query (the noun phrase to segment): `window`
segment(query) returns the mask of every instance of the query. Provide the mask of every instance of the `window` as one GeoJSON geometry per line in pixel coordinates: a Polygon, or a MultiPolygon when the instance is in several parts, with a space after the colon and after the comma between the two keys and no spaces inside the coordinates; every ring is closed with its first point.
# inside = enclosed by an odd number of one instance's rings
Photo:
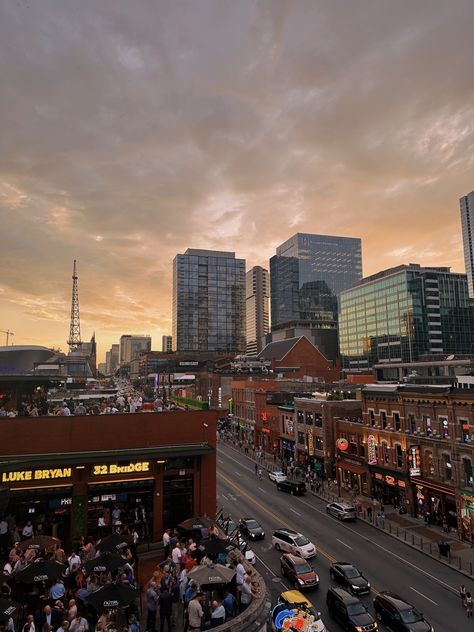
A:
{"type": "Polygon", "coordinates": [[[382,442],[381,447],[381,457],[382,461],[385,465],[389,463],[389,448],[387,443],[386,442],[382,442]]]}
{"type": "Polygon", "coordinates": [[[375,425],[375,414],[373,409],[369,409],[368,411],[369,417],[369,422],[372,427],[375,425]]]}
{"type": "Polygon", "coordinates": [[[462,442],[466,443],[470,442],[469,425],[469,420],[467,419],[458,418],[458,422],[460,426],[461,430],[461,434],[462,442]]]}
{"type": "Polygon", "coordinates": [[[309,425],[313,425],[314,420],[314,416],[313,412],[306,412],[306,424],[309,425]]]}
{"type": "Polygon", "coordinates": [[[435,474],[435,469],[434,464],[433,453],[430,451],[426,451],[425,454],[425,468],[427,475],[432,476],[435,474]]]}
{"type": "Polygon", "coordinates": [[[399,431],[401,427],[400,420],[400,415],[398,412],[394,412],[393,414],[394,424],[395,430],[399,431]]]}
{"type": "Polygon", "coordinates": [[[380,411],[380,417],[383,430],[384,429],[387,427],[387,418],[386,411],[380,411]]]}
{"type": "Polygon", "coordinates": [[[399,443],[395,445],[396,465],[398,468],[402,468],[403,464],[403,458],[402,447],[399,443]]]}
{"type": "Polygon", "coordinates": [[[297,422],[302,424],[303,422],[304,424],[304,412],[298,410],[297,413],[297,422]]]}
{"type": "Polygon", "coordinates": [[[305,433],[303,432],[299,432],[297,433],[298,443],[300,445],[305,446],[305,433]]]}
{"type": "Polygon", "coordinates": [[[425,430],[426,436],[431,437],[433,434],[433,429],[431,423],[431,418],[428,416],[423,415],[423,425],[425,430]]]}
{"type": "Polygon", "coordinates": [[[439,417],[440,424],[441,428],[442,437],[445,438],[449,438],[449,425],[448,418],[446,417],[439,417]]]}
{"type": "Polygon", "coordinates": [[[316,427],[322,427],[323,425],[323,418],[321,414],[317,413],[315,413],[315,420],[314,422],[316,427]]]}
{"type": "Polygon", "coordinates": [[[317,436],[316,435],[314,439],[315,449],[318,450],[323,451],[324,449],[324,442],[322,437],[317,436]]]}
{"type": "Polygon", "coordinates": [[[474,486],[474,481],[472,463],[470,458],[466,457],[462,459],[463,464],[464,480],[465,484],[469,486],[474,486]]]}
{"type": "Polygon", "coordinates": [[[417,428],[416,423],[415,415],[412,413],[411,412],[408,416],[408,420],[409,428],[411,433],[415,433],[417,428]]]}
{"type": "Polygon", "coordinates": [[[444,466],[444,470],[445,480],[452,480],[452,465],[451,458],[449,454],[443,454],[442,457],[443,464],[444,466]]]}

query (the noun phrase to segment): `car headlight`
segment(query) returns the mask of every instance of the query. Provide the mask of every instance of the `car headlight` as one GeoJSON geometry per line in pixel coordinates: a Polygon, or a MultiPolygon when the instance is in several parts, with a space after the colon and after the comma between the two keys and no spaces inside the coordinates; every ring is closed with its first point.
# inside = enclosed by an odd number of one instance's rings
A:
{"type": "Polygon", "coordinates": [[[305,583],[302,579],[298,578],[298,582],[300,585],[304,585],[304,583],[305,583]]]}
{"type": "Polygon", "coordinates": [[[261,534],[262,536],[263,538],[265,536],[265,532],[263,530],[261,534]]]}
{"type": "Polygon", "coordinates": [[[370,588],[370,582],[367,582],[367,587],[370,588]]]}
{"type": "Polygon", "coordinates": [[[353,585],[350,587],[354,590],[357,590],[358,588],[358,586],[354,585],[353,585]]]}

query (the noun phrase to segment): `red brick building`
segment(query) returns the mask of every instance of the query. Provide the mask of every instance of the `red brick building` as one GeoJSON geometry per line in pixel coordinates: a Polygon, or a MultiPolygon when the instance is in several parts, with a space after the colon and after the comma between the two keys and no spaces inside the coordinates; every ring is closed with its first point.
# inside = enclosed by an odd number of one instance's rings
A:
{"type": "Polygon", "coordinates": [[[321,351],[304,336],[300,336],[268,344],[261,352],[258,357],[271,362],[271,367],[275,373],[281,373],[290,378],[301,378],[308,376],[319,378],[323,383],[331,383],[340,379],[340,366],[334,362],[325,357],[321,351]]]}
{"type": "Polygon", "coordinates": [[[219,412],[213,410],[202,412],[177,412],[83,416],[3,419],[1,427],[2,459],[0,470],[4,499],[8,504],[7,511],[13,511],[20,529],[27,520],[43,521],[64,540],[70,540],[84,534],[98,535],[98,518],[113,507],[118,506],[129,524],[137,508],[146,512],[147,519],[143,535],[153,540],[159,540],[165,527],[173,527],[183,520],[194,515],[214,516],[216,505],[216,424],[219,412]]]}

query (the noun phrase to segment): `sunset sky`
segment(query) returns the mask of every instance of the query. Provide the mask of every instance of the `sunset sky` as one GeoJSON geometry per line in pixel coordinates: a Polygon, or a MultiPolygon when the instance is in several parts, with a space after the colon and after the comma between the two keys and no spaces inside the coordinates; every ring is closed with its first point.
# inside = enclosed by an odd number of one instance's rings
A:
{"type": "Polygon", "coordinates": [[[97,0],[1,0],[0,11],[0,330],[14,330],[14,343],[54,345],[67,350],[73,258],[78,260],[82,338],[88,340],[95,329],[101,358],[122,333],[152,334],[154,349],[161,349],[161,334],[171,333],[172,258],[189,247],[230,250],[247,260],[247,266],[266,265],[276,246],[297,231],[362,237],[364,275],[402,263],[445,265],[464,272],[458,198],[474,189],[474,0],[97,0]]]}

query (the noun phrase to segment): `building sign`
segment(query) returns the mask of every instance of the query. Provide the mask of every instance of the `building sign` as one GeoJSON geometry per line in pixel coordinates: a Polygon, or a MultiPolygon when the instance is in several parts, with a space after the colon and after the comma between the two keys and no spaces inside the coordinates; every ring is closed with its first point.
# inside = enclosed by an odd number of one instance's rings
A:
{"type": "Polygon", "coordinates": [[[141,473],[150,472],[150,461],[131,463],[127,465],[109,464],[92,466],[92,475],[97,476],[119,474],[141,473]]]}
{"type": "Polygon", "coordinates": [[[385,477],[385,481],[388,485],[395,486],[396,484],[396,479],[392,476],[386,475],[385,477]]]}
{"type": "Polygon", "coordinates": [[[346,438],[341,437],[337,439],[336,443],[336,447],[341,451],[347,451],[349,444],[346,438]]]}
{"type": "Polygon", "coordinates": [[[2,473],[2,483],[15,482],[33,481],[42,480],[50,480],[68,478],[72,476],[72,468],[54,468],[50,469],[24,470],[19,471],[5,472],[2,473]]]}
{"type": "Polygon", "coordinates": [[[376,439],[374,435],[369,435],[367,440],[368,452],[368,465],[372,465],[377,463],[377,444],[376,439]]]}
{"type": "Polygon", "coordinates": [[[268,421],[268,416],[266,411],[262,411],[261,414],[261,420],[265,422],[268,421]]]}
{"type": "Polygon", "coordinates": [[[198,366],[200,362],[196,361],[181,361],[180,363],[179,361],[179,366],[198,366]]]}
{"type": "Polygon", "coordinates": [[[411,446],[408,451],[408,456],[410,476],[413,477],[421,475],[421,461],[420,446],[411,446]]]}
{"type": "Polygon", "coordinates": [[[314,444],[313,429],[309,428],[307,432],[307,443],[308,455],[310,456],[314,456],[314,444]]]}

